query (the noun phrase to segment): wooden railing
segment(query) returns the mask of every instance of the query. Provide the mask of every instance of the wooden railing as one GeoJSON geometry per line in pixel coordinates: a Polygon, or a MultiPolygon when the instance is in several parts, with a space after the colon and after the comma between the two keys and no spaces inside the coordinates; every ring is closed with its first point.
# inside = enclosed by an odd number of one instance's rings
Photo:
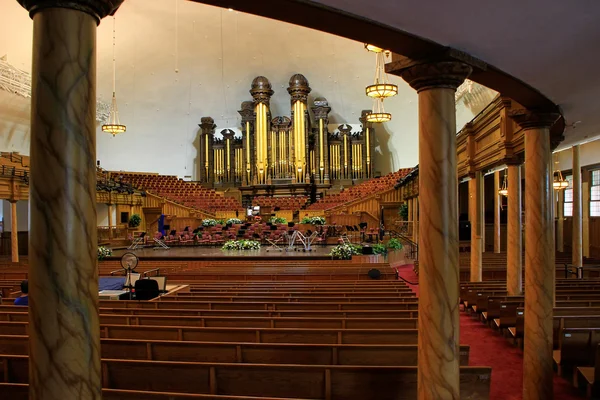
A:
{"type": "Polygon", "coordinates": [[[215,214],[189,207],[179,204],[164,197],[154,194],[150,192],[146,192],[146,196],[144,202],[144,207],[162,207],[162,213],[166,215],[173,215],[179,217],[188,217],[192,216],[204,219],[211,218],[216,218],[215,214]]]}

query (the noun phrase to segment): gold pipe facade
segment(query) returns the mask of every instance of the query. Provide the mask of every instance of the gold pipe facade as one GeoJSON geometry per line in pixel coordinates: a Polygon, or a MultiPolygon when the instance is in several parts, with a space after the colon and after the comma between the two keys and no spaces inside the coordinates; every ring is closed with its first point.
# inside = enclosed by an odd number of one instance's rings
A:
{"type": "Polygon", "coordinates": [[[247,178],[249,185],[251,182],[251,163],[250,150],[251,146],[250,139],[250,122],[246,122],[246,168],[247,178]]]}
{"type": "Polygon", "coordinates": [[[323,134],[324,128],[323,123],[323,119],[319,119],[319,144],[320,142],[319,149],[319,178],[321,182],[322,182],[324,178],[323,173],[324,175],[324,143],[323,145],[324,139],[324,132],[323,134]]]}
{"type": "Polygon", "coordinates": [[[370,143],[370,135],[369,128],[366,128],[366,138],[365,136],[366,144],[366,165],[367,163],[366,170],[366,177],[369,178],[371,177],[371,167],[370,169],[371,164],[370,143]]]}

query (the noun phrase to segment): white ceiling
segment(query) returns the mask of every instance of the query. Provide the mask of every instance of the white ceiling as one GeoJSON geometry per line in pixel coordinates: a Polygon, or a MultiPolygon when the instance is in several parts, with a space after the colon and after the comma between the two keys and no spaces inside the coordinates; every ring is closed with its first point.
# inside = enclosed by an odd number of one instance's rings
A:
{"type": "Polygon", "coordinates": [[[599,110],[600,76],[598,69],[600,62],[600,2],[596,0],[567,1],[563,0],[519,0],[497,1],[465,0],[455,1],[363,0],[310,0],[318,3],[407,32],[468,53],[529,84],[561,107],[567,124],[565,140],[559,148],[600,136],[600,114],[599,110]],[[575,130],[571,125],[576,122],[575,130]]]}

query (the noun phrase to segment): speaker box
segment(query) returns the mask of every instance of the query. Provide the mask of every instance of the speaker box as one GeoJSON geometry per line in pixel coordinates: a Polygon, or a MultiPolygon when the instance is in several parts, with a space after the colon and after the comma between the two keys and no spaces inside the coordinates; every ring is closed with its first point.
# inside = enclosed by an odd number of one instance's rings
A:
{"type": "Polygon", "coordinates": [[[365,255],[373,255],[373,248],[369,246],[363,246],[362,249],[362,254],[365,255]]]}

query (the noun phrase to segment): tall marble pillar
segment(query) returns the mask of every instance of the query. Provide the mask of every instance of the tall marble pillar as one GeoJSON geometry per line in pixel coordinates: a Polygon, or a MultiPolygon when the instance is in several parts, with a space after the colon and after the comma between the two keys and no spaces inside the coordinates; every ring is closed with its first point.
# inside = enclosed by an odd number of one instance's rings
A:
{"type": "Polygon", "coordinates": [[[494,174],[494,189],[493,193],[494,199],[494,227],[493,231],[494,233],[493,237],[494,241],[494,253],[500,253],[501,249],[501,229],[500,218],[501,196],[498,192],[500,189],[501,184],[500,179],[500,171],[496,171],[494,174]]]}
{"type": "Polygon", "coordinates": [[[14,264],[19,262],[19,254],[18,235],[18,231],[17,208],[17,201],[10,201],[11,207],[11,260],[14,264]]]}
{"type": "Polygon", "coordinates": [[[420,198],[416,197],[412,200],[414,201],[413,208],[413,227],[414,225],[413,232],[414,242],[418,244],[419,232],[419,199],[420,198]]]}
{"type": "Polygon", "coordinates": [[[420,276],[418,359],[418,399],[423,400],[435,399],[442,400],[459,400],[459,315],[458,206],[457,170],[456,152],[455,90],[472,71],[471,66],[457,61],[420,62],[407,60],[399,70],[401,77],[418,91],[419,111],[419,193],[420,209],[419,262],[420,276]]]}
{"type": "Polygon", "coordinates": [[[582,182],[580,160],[580,145],[576,145],[572,147],[573,187],[573,201],[572,224],[572,264],[575,266],[582,266],[583,262],[583,253],[582,210],[582,182]]]}
{"type": "Polygon", "coordinates": [[[559,252],[564,252],[564,190],[558,190],[557,193],[558,200],[557,203],[557,212],[556,235],[556,250],[559,252]]]}
{"type": "Polygon", "coordinates": [[[522,295],[522,289],[522,216],[521,171],[520,165],[509,165],[507,170],[508,176],[508,185],[507,234],[507,291],[509,295],[522,295]]]}
{"type": "Polygon", "coordinates": [[[559,114],[538,114],[523,110],[515,110],[510,112],[513,119],[525,130],[525,190],[526,218],[525,247],[526,251],[525,262],[525,320],[524,335],[523,400],[553,400],[553,332],[554,274],[555,276],[552,207],[553,193],[551,167],[550,128],[558,118],[559,114]]]}
{"type": "Polygon", "coordinates": [[[470,282],[478,282],[482,281],[482,263],[483,241],[483,214],[482,210],[483,206],[483,177],[481,172],[478,170],[469,182],[469,217],[471,225],[471,248],[470,271],[470,282]]]}
{"type": "Polygon", "coordinates": [[[111,239],[113,238],[113,226],[114,226],[112,217],[113,213],[112,214],[113,209],[111,204],[107,204],[108,222],[108,238],[111,239]]]}
{"type": "Polygon", "coordinates": [[[413,204],[413,200],[414,199],[410,198],[407,200],[408,206],[408,219],[410,227],[411,236],[414,236],[413,215],[412,210],[413,204]]]}
{"type": "Polygon", "coordinates": [[[102,18],[116,11],[122,0],[19,0],[20,4],[28,10],[33,20],[33,43],[30,156],[31,164],[30,193],[29,277],[29,398],[39,400],[85,399],[101,399],[100,343],[99,338],[96,210],[96,123],[96,27],[102,18]]]}

